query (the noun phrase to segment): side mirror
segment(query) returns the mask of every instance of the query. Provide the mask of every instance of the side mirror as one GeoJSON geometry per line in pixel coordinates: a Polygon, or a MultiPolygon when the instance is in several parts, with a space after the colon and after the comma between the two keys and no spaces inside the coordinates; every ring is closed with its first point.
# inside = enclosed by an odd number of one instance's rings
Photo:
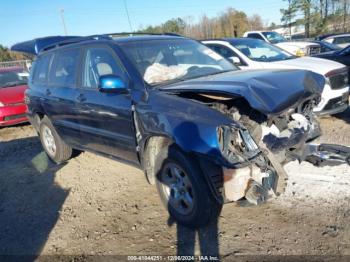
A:
{"type": "Polygon", "coordinates": [[[233,57],[230,57],[227,59],[235,65],[241,65],[241,62],[239,58],[235,56],[231,56],[233,57]]]}
{"type": "Polygon", "coordinates": [[[99,89],[101,92],[112,93],[121,93],[126,92],[127,88],[127,86],[124,80],[122,80],[119,76],[113,75],[104,75],[99,78],[99,89]]]}

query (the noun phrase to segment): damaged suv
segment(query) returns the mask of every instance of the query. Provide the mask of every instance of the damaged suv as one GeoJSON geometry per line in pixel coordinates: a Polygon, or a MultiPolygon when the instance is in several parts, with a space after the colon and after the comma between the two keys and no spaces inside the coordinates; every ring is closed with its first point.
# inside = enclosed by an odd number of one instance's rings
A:
{"type": "Polygon", "coordinates": [[[241,71],[218,54],[195,40],[173,35],[142,35],[126,36],[113,34],[84,37],[47,37],[17,44],[11,49],[38,55],[32,69],[26,98],[29,119],[39,134],[43,147],[50,158],[58,164],[70,159],[74,150],[84,150],[98,153],[138,166],[144,171],[149,182],[156,185],[161,198],[170,213],[178,222],[187,226],[197,227],[205,225],[220,212],[223,203],[235,201],[245,201],[255,204],[263,203],[268,197],[283,192],[287,176],[282,166],[292,160],[309,161],[317,165],[325,163],[335,164],[349,162],[350,149],[344,147],[328,145],[313,145],[309,143],[320,135],[320,129],[312,109],[319,101],[325,79],[321,75],[301,70],[267,70],[241,71]]]}

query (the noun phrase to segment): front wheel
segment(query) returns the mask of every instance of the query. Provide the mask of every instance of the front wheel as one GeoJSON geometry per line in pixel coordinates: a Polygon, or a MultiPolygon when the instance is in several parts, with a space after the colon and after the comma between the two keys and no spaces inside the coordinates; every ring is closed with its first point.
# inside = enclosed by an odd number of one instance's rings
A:
{"type": "Polygon", "coordinates": [[[214,199],[208,186],[199,167],[194,160],[187,156],[175,147],[171,146],[168,148],[164,148],[157,157],[156,166],[158,171],[156,181],[157,189],[163,203],[172,217],[179,223],[187,227],[196,228],[204,226],[214,220],[219,216],[222,206],[214,199]]]}
{"type": "Polygon", "coordinates": [[[43,147],[48,156],[56,163],[59,164],[71,158],[72,154],[72,148],[65,143],[60,137],[57,133],[50,120],[45,116],[40,122],[40,139],[43,147]]]}

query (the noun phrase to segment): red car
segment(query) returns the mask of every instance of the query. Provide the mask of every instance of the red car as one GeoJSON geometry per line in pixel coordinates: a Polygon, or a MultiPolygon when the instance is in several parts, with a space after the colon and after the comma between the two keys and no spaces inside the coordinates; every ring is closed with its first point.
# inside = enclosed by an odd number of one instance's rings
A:
{"type": "Polygon", "coordinates": [[[0,68],[0,126],[7,126],[25,122],[27,121],[26,112],[27,108],[24,101],[24,93],[27,88],[28,72],[22,68],[18,67],[13,67],[9,68],[0,68]]]}

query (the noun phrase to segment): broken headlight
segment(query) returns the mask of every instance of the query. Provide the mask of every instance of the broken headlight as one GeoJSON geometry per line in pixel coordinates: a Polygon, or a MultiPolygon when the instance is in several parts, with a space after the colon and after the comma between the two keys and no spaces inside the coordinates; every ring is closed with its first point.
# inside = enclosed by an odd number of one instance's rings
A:
{"type": "Polygon", "coordinates": [[[248,130],[241,127],[231,126],[220,126],[217,130],[217,134],[221,152],[224,158],[232,164],[236,164],[248,161],[259,153],[261,152],[259,148],[251,136],[248,130]]]}

